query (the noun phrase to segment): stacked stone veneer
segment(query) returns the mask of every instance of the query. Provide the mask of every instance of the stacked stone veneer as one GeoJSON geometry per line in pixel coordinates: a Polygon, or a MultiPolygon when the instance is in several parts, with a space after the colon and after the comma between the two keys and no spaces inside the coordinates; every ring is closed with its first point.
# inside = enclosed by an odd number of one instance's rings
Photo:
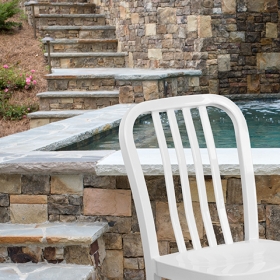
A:
{"type": "Polygon", "coordinates": [[[119,51],[126,51],[129,55],[129,66],[144,68],[193,68],[203,70],[203,75],[194,91],[219,94],[268,93],[279,93],[280,54],[279,33],[279,5],[277,0],[257,0],[253,1],[235,0],[197,0],[167,1],[163,0],[155,1],[148,0],[144,1],[136,1],[126,0],[120,1],[114,0],[112,1],[97,1],[101,6],[101,11],[107,14],[108,23],[116,25],[117,29],[116,33],[119,40],[119,51]]]}
{"type": "MultiPolygon", "coordinates": [[[[127,177],[119,176],[74,175],[39,175],[1,174],[0,179],[0,222],[23,223],[39,223],[47,221],[54,222],[58,221],[67,222],[90,222],[99,220],[109,222],[110,229],[104,236],[106,251],[106,256],[99,272],[101,279],[145,279],[143,254],[137,219],[127,177]]],[[[280,240],[280,201],[279,197],[280,183],[280,176],[256,176],[259,215],[260,237],[275,240],[280,240]]],[[[164,180],[162,176],[146,176],[152,207],[154,211],[160,250],[162,255],[177,250],[169,219],[164,180]]],[[[222,184],[230,224],[234,240],[242,240],[244,235],[240,178],[236,177],[223,177],[222,184]]],[[[91,259],[90,250],[95,248],[79,248],[75,245],[58,249],[50,248],[32,252],[39,258],[43,258],[50,262],[66,260],[70,262],[71,258],[80,259],[82,264],[90,264],[91,259]]],[[[209,205],[218,242],[223,244],[223,239],[215,205],[211,179],[206,176],[206,181],[209,205]]],[[[193,202],[197,221],[199,234],[203,245],[208,244],[199,212],[198,198],[195,180],[191,178],[191,186],[193,202]]],[[[179,213],[182,220],[184,215],[179,178],[174,178],[179,213]]],[[[0,250],[0,261],[7,261],[8,255],[18,257],[19,253],[4,248],[0,250]]],[[[185,222],[182,222],[187,246],[191,247],[190,237],[185,222]]],[[[18,252],[31,254],[30,249],[21,246],[18,252]]]]}

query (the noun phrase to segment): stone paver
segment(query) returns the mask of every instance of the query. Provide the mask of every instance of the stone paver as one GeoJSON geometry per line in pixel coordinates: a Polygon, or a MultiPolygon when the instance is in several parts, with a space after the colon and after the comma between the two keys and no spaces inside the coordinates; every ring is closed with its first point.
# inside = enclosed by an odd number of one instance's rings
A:
{"type": "Polygon", "coordinates": [[[88,245],[92,243],[100,237],[103,233],[107,231],[108,227],[108,223],[95,222],[97,223],[54,223],[32,224],[1,224],[0,231],[0,244],[5,245],[14,244],[12,245],[29,244],[46,245],[50,244],[69,245],[88,245]]]}
{"type": "Polygon", "coordinates": [[[38,264],[33,264],[29,263],[27,264],[0,264],[0,280],[39,280],[37,279],[44,280],[66,279],[69,280],[91,280],[95,279],[95,273],[94,268],[90,266],[66,264],[58,264],[54,265],[42,263],[38,264]]]}

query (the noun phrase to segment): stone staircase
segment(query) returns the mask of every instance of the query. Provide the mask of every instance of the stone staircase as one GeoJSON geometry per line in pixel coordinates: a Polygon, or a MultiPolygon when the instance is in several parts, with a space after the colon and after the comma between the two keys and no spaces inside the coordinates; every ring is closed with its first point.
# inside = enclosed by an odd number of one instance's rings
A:
{"type": "MultiPolygon", "coordinates": [[[[109,228],[107,223],[94,222],[96,223],[54,223],[32,224],[0,224],[0,253],[1,257],[0,272],[0,279],[11,279],[15,280],[28,279],[39,279],[43,280],[56,279],[79,280],[94,280],[97,276],[97,271],[105,256],[105,247],[100,236],[109,228]]],[[[24,196],[17,195],[17,199],[22,200],[24,196]]]]}
{"type": "MultiPolygon", "coordinates": [[[[30,128],[37,127],[52,122],[75,116],[83,113],[87,110],[94,110],[119,103],[118,91],[115,81],[104,81],[100,83],[91,78],[86,84],[81,82],[81,78],[77,83],[72,78],[71,83],[67,84],[67,79],[63,70],[56,74],[56,69],[66,69],[68,75],[70,69],[79,68],[82,74],[83,69],[107,67],[112,68],[121,68],[125,67],[125,63],[126,53],[117,51],[118,45],[118,41],[115,36],[115,26],[110,26],[105,24],[105,15],[99,13],[99,7],[92,3],[79,3],[79,1],[74,3],[64,2],[40,2],[34,5],[35,17],[35,21],[37,29],[37,33],[41,39],[47,34],[54,39],[50,44],[50,52],[52,68],[52,72],[58,82],[53,87],[53,77],[46,76],[48,83],[48,92],[43,92],[38,94],[39,100],[39,112],[29,115],[31,120],[30,124],[30,128]]],[[[30,24],[33,24],[30,5],[27,1],[25,5],[29,14],[29,18],[30,24]]],[[[45,55],[47,60],[47,45],[45,55]]]]}

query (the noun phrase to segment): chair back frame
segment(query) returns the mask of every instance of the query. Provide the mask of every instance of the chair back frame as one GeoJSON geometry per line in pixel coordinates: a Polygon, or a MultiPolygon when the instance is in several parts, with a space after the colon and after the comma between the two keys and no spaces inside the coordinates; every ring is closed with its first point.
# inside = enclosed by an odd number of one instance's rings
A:
{"type": "Polygon", "coordinates": [[[174,111],[182,110],[191,147],[195,167],[201,211],[208,241],[210,247],[217,246],[208,207],[201,156],[190,112],[193,107],[199,110],[210,162],[215,195],[219,217],[226,245],[233,243],[226,214],[221,187],[221,181],[216,151],[212,132],[206,108],[210,106],[216,107],[226,112],[231,119],[234,127],[239,160],[242,189],[244,213],[245,240],[259,239],[257,203],[254,173],[251,155],[251,149],[249,135],[246,121],[238,106],[228,99],[217,95],[192,95],[148,101],[138,104],[129,110],[123,118],[120,125],[119,136],[120,145],[130,184],[138,218],[146,264],[152,265],[153,259],[159,256],[158,244],[153,215],[146,184],[140,161],[133,137],[133,127],[137,118],[143,114],[151,113],[153,120],[161,153],[164,169],[170,215],[179,252],[184,252],[186,248],[178,216],[170,161],[165,139],[160,120],[159,113],[166,111],[168,118],[177,156],[186,217],[195,250],[202,249],[195,224],[188,181],[187,168],[182,145],[174,111]]]}

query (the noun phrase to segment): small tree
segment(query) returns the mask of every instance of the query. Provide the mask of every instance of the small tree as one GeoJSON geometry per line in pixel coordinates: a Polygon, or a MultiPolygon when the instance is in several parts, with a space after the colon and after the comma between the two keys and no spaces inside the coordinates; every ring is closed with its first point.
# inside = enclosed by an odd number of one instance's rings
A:
{"type": "Polygon", "coordinates": [[[14,27],[17,26],[22,25],[19,23],[11,21],[7,21],[7,20],[15,15],[20,12],[19,4],[19,0],[12,0],[4,3],[0,3],[0,30],[9,30],[14,27]]]}

